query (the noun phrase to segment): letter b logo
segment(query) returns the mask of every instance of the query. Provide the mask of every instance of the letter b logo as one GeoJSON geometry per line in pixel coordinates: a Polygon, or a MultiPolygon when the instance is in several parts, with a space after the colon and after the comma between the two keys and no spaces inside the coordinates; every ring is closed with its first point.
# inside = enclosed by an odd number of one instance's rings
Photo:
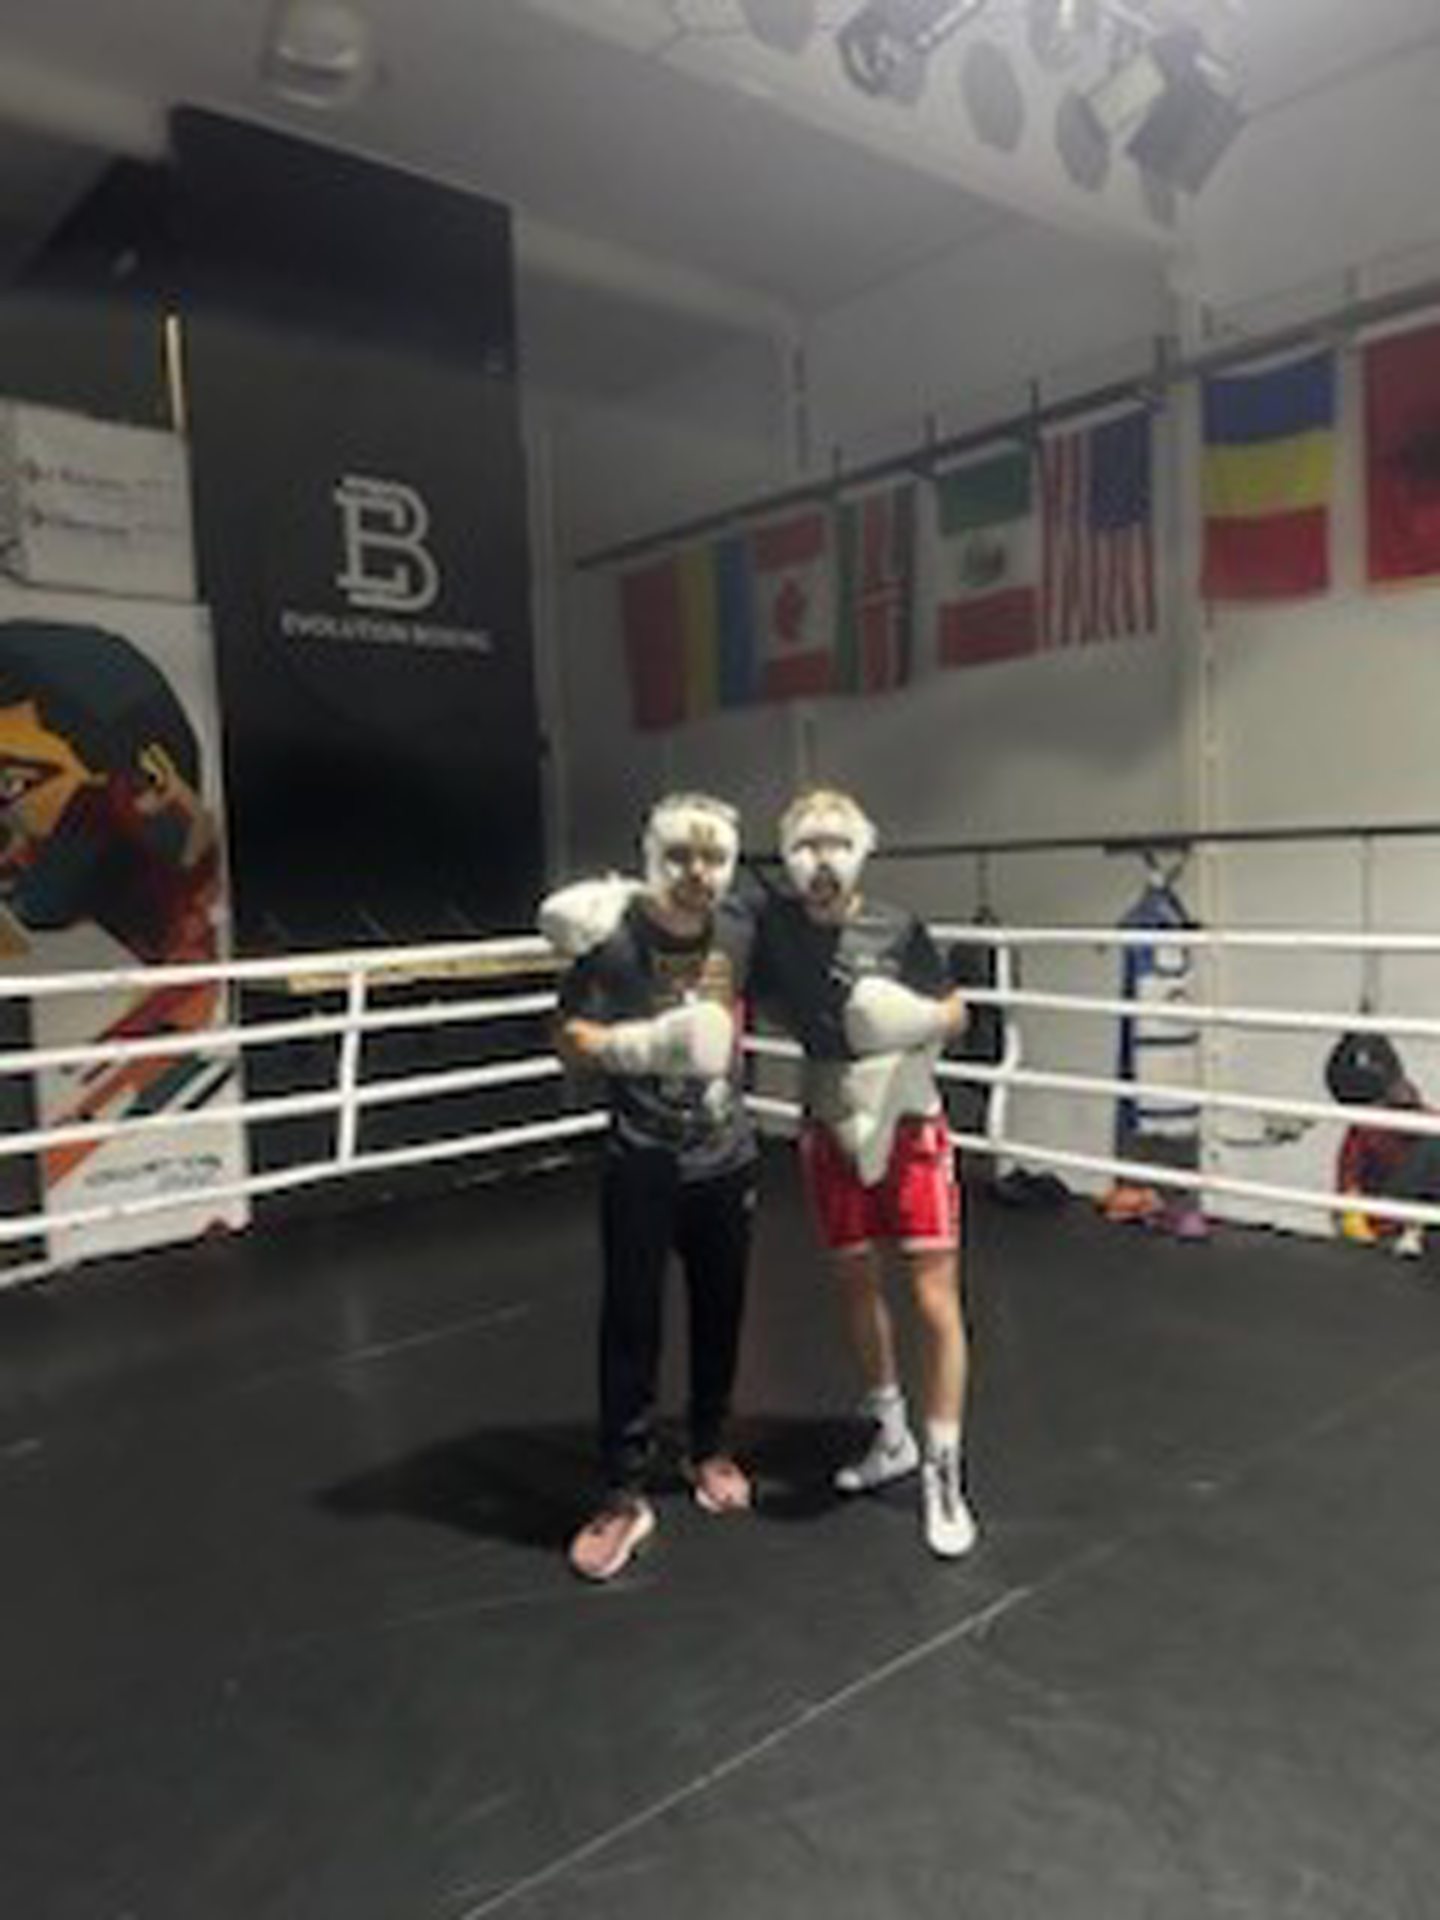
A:
{"type": "Polygon", "coordinates": [[[344,559],[335,583],[353,607],[383,612],[419,613],[431,608],[438,596],[441,584],[439,568],[425,541],[430,529],[430,514],[422,495],[406,483],[347,474],[333,492],[341,517],[344,559]]]}

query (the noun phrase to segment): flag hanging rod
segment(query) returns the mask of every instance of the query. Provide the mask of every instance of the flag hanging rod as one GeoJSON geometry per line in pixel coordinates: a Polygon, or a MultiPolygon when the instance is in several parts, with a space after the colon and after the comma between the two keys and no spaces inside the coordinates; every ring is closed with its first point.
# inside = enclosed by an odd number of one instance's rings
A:
{"type": "Polygon", "coordinates": [[[1197,847],[1205,847],[1428,838],[1440,839],[1440,821],[1365,824],[1325,824],[1194,831],[1179,829],[1143,834],[1020,838],[877,846],[871,859],[920,860],[973,856],[1090,851],[1107,856],[1182,853],[1197,847]]]}
{"type": "Polygon", "coordinates": [[[921,476],[948,462],[1000,440],[1032,437],[1041,429],[1133,401],[1155,404],[1166,390],[1280,352],[1354,333],[1440,304],[1440,278],[1391,293],[1349,301],[1316,318],[1181,359],[1170,336],[1157,336],[1149,370],[1047,404],[1039,400],[1039,382],[1032,383],[1032,404],[1025,410],[951,436],[928,438],[899,453],[741,501],[646,534],[583,553],[572,564],[581,572],[628,562],[677,543],[722,530],[743,519],[796,506],[824,504],[851,490],[907,474],[921,476]]]}

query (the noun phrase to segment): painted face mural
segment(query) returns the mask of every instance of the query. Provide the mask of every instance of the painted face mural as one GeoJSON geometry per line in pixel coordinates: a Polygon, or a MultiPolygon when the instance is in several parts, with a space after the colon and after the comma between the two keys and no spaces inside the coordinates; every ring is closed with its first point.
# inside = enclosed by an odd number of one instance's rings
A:
{"type": "Polygon", "coordinates": [[[213,958],[215,948],[212,922],[218,876],[215,827],[202,801],[199,744],[179,702],[159,670],[128,642],[99,628],[0,622],[0,897],[20,926],[38,932],[93,921],[144,962],[213,958]]]}

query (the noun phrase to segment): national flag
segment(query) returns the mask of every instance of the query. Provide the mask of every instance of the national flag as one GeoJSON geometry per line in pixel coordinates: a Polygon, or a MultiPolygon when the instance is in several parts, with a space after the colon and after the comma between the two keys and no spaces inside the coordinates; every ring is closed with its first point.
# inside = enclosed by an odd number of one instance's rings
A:
{"type": "Polygon", "coordinates": [[[839,616],[837,622],[835,684],[838,691],[875,692],[900,687],[910,678],[915,586],[915,486],[909,481],[842,502],[839,511],[839,616]]]}
{"type": "Polygon", "coordinates": [[[1061,647],[1154,632],[1157,626],[1152,468],[1152,432],[1149,411],[1140,408],[1114,419],[1046,438],[1042,451],[1043,519],[1042,587],[1044,645],[1061,647]]]}
{"type": "Polygon", "coordinates": [[[720,706],[727,709],[747,705],[755,698],[757,683],[755,585],[749,541],[738,533],[718,540],[711,551],[714,571],[718,658],[717,677],[720,706]]]}
{"type": "Polygon", "coordinates": [[[1365,349],[1366,461],[1369,581],[1378,584],[1407,581],[1440,574],[1440,326],[1433,325],[1370,342],[1365,349]]]}
{"type": "Polygon", "coordinates": [[[817,506],[756,527],[748,536],[752,568],[757,698],[779,700],[826,694],[834,684],[833,558],[830,513],[817,506]]]}
{"type": "Polygon", "coordinates": [[[621,623],[627,663],[633,724],[640,730],[660,730],[675,727],[685,719],[686,699],[683,666],[683,626],[679,569],[676,557],[670,556],[620,576],[621,623]]]}
{"type": "Polygon", "coordinates": [[[685,719],[694,719],[712,711],[719,701],[719,627],[717,587],[713,548],[703,544],[684,549],[677,558],[681,619],[682,672],[685,719]]]}
{"type": "Polygon", "coordinates": [[[634,724],[641,730],[667,729],[704,716],[720,706],[740,706],[752,699],[755,686],[755,622],[751,557],[746,539],[735,536],[681,550],[620,578],[622,627],[626,649],[634,724]]]}
{"type": "Polygon", "coordinates": [[[1335,485],[1336,361],[1329,350],[1258,372],[1207,378],[1203,384],[1204,456],[1204,553],[1202,593],[1211,600],[1254,600],[1324,592],[1330,583],[1330,506],[1335,485]]]}
{"type": "Polygon", "coordinates": [[[1033,653],[1036,648],[1039,610],[1035,521],[1032,496],[1030,449],[1017,446],[938,476],[935,483],[938,632],[940,661],[947,666],[970,665],[1033,653]]]}

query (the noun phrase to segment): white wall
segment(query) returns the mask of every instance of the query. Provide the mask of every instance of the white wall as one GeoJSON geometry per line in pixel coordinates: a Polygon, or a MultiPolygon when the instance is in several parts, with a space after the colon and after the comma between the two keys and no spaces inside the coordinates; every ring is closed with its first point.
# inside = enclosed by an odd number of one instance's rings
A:
{"type": "Polygon", "coordinates": [[[637,825],[657,791],[677,782],[720,785],[731,791],[775,773],[774,715],[711,723],[673,736],[638,733],[632,728],[616,596],[610,574],[580,571],[564,562],[586,552],[772,488],[782,478],[785,444],[781,349],[776,342],[753,337],[680,378],[601,406],[548,406],[542,412],[551,479],[549,510],[558,574],[536,598],[548,608],[555,729],[563,762],[564,816],[552,841],[558,874],[631,859],[637,825]]]}
{"type": "MultiPolygon", "coordinates": [[[[1434,186],[1440,171],[1440,43],[1438,39],[1385,65],[1254,119],[1197,202],[1191,226],[1196,292],[1215,308],[1241,308],[1309,289],[1354,270],[1376,287],[1440,272],[1440,208],[1434,186]]],[[[1431,26],[1440,35],[1440,17],[1431,26]]]]}
{"type": "Polygon", "coordinates": [[[758,337],[740,340],[726,353],[707,359],[685,375],[598,405],[557,405],[549,414],[557,445],[556,504],[558,538],[562,552],[572,556],[719,507],[773,485],[784,468],[785,422],[782,400],[782,355],[778,343],[758,337]]]}
{"type": "Polygon", "coordinates": [[[836,445],[849,463],[915,440],[929,414],[940,432],[957,430],[1028,404],[1028,382],[1042,379],[1048,392],[1064,392],[1144,367],[1152,338],[1167,329],[1169,313],[1163,266],[1151,257],[1067,239],[1046,230],[1009,225],[977,243],[826,313],[814,324],[808,344],[815,441],[822,464],[836,445]]]}

